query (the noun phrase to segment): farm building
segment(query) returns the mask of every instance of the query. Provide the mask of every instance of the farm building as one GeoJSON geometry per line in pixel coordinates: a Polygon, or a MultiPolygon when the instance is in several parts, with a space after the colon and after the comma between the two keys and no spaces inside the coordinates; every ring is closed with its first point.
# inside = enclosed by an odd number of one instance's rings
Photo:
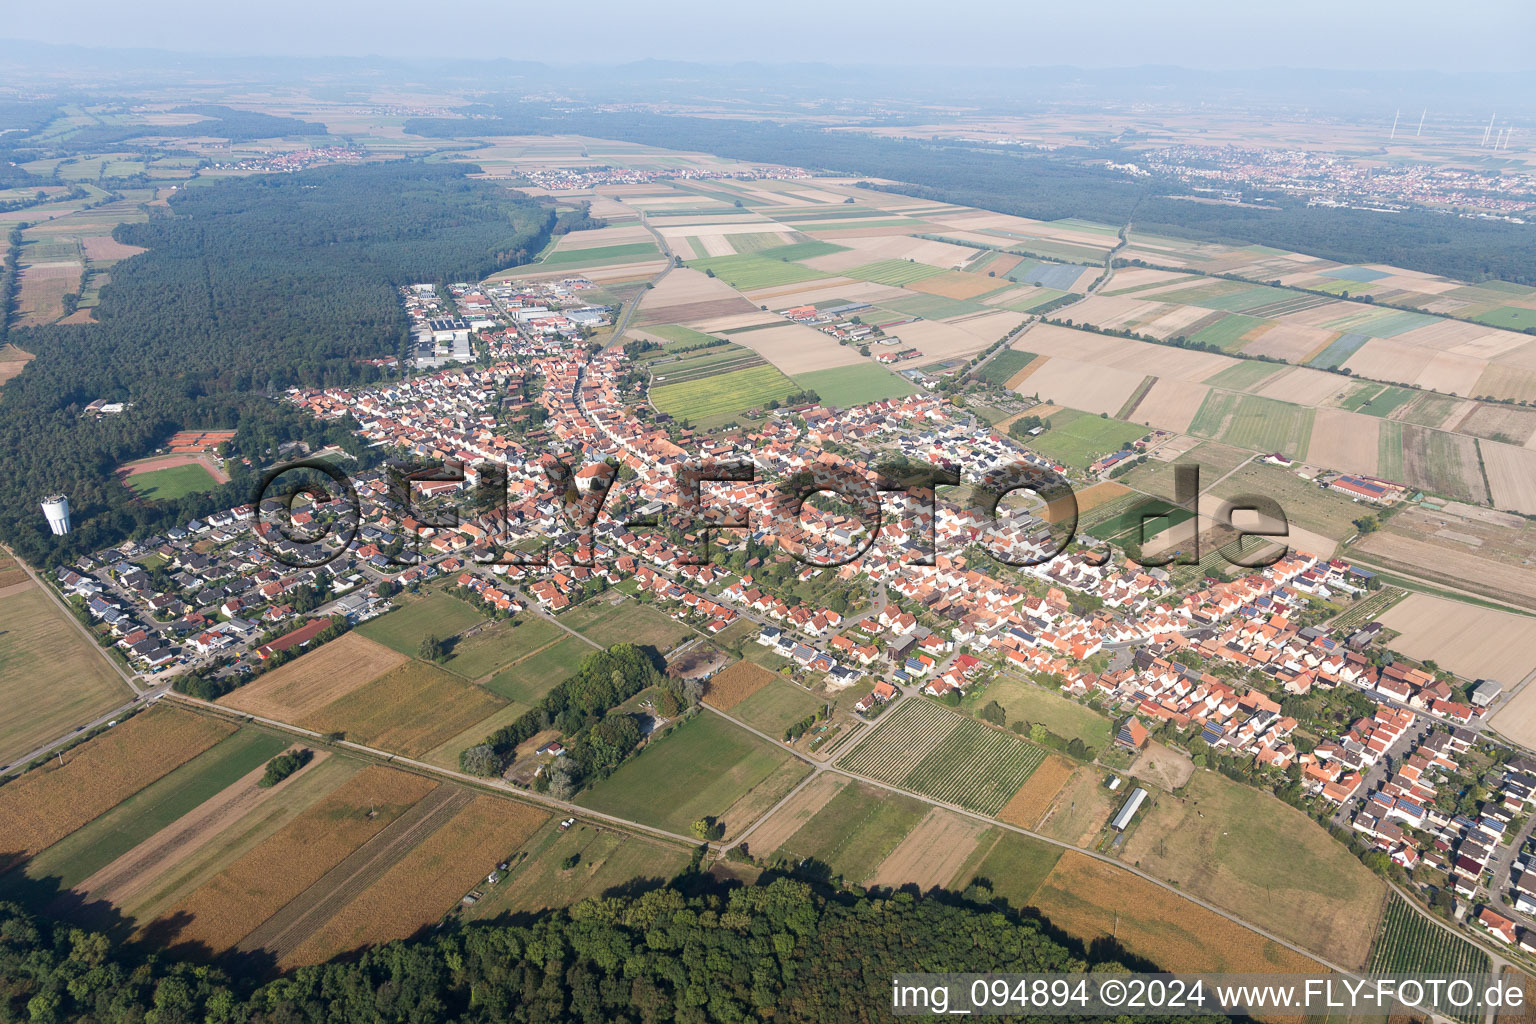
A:
{"type": "Polygon", "coordinates": [[[1136,787],[1130,796],[1112,821],[1111,826],[1117,831],[1123,832],[1130,823],[1146,798],[1148,793],[1143,787],[1136,787]]]}

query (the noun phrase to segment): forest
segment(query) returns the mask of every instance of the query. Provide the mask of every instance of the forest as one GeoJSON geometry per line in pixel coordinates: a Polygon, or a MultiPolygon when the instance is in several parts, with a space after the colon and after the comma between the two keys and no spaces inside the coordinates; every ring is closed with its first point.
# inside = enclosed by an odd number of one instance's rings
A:
{"type": "Polygon", "coordinates": [[[301,968],[292,975],[258,984],[262,970],[209,967],[113,944],[106,936],[33,917],[13,904],[0,904],[0,1019],[45,1023],[82,1018],[108,1023],[150,1020],[158,1024],[237,1021],[348,1024],[352,1022],[581,1022],[585,1024],[744,1022],[770,1020],[784,1024],[888,1020],[892,974],[919,971],[979,972],[1124,971],[1112,948],[1074,952],[1047,923],[1015,914],[978,884],[963,897],[902,892],[875,895],[834,893],[782,876],[755,886],[728,888],[689,872],[667,885],[658,880],[571,907],[492,924],[452,926],[431,936],[367,950],[354,960],[301,968]]]}
{"type": "Polygon", "coordinates": [[[709,152],[746,161],[771,162],[888,179],[906,184],[887,187],[905,194],[1042,220],[1078,217],[1118,226],[1133,219],[1142,231],[1200,239],[1286,248],[1343,262],[1378,262],[1474,281],[1488,277],[1536,285],[1536,225],[1465,219],[1427,211],[1409,211],[1388,215],[1365,211],[1306,207],[1305,201],[1285,194],[1270,195],[1279,209],[1263,210],[1166,198],[1190,193],[1188,186],[1173,180],[1133,181],[1094,162],[1137,160],[1136,152],[1117,147],[1067,148],[1048,153],[878,137],[763,121],[680,117],[639,113],[605,114],[521,103],[480,106],[489,115],[473,119],[421,118],[406,121],[406,131],[428,137],[465,137],[525,133],[574,133],[682,150],[709,152]]]}
{"type": "Polygon", "coordinates": [[[92,324],[11,329],[5,338],[37,357],[6,386],[0,409],[0,438],[10,470],[0,482],[0,536],[32,562],[44,565],[206,512],[250,500],[251,482],[234,459],[235,480],[215,495],[157,504],[140,502],[112,476],[120,463],[150,454],[175,429],[239,428],[233,448],[261,468],[273,441],[302,436],[321,443],[340,441],[347,431],[304,422],[272,400],[288,387],[356,384],[380,373],[362,359],[402,354],[409,330],[395,288],[411,281],[475,280],[538,251],[554,228],[555,212],[501,186],[466,178],[470,166],[400,161],[231,180],[176,193],[168,215],[116,228],[114,238],[149,250],[115,265],[92,324]],[[60,539],[47,535],[36,507],[42,495],[69,494],[76,530],[60,539]],[[96,397],[133,403],[126,413],[96,419],[80,413],[96,397]]]}

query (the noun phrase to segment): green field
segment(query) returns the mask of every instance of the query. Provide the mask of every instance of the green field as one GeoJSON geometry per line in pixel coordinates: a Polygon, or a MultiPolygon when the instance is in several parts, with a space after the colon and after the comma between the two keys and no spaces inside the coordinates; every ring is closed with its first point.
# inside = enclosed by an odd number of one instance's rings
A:
{"type": "Polygon", "coordinates": [[[736,289],[744,291],[821,279],[826,275],[797,263],[771,258],[761,254],[739,254],[730,256],[707,258],[688,261],[686,265],[702,272],[710,272],[736,289]]]}
{"type": "Polygon", "coordinates": [[[556,685],[573,674],[580,661],[594,649],[579,638],[562,633],[562,638],[547,648],[501,670],[484,683],[485,688],[509,700],[533,705],[556,685]]]}
{"type": "Polygon", "coordinates": [[[854,782],[844,787],[779,847],[777,854],[798,863],[808,858],[826,865],[831,874],[856,885],[871,877],[884,859],[929,812],[929,806],[918,800],[854,782]]]}
{"type": "Polygon", "coordinates": [[[558,626],[537,615],[523,614],[514,619],[502,620],[482,629],[474,635],[456,640],[452,646],[449,658],[443,665],[446,669],[472,681],[488,675],[566,635],[558,626]]]}
{"type": "Polygon", "coordinates": [[[1231,445],[1259,452],[1281,452],[1294,457],[1304,457],[1309,445],[1314,413],[1312,409],[1268,398],[1214,390],[1208,393],[1187,432],[1198,436],[1215,439],[1231,445]]]}
{"type": "Polygon", "coordinates": [[[1419,393],[1409,389],[1385,385],[1368,384],[1360,386],[1346,397],[1339,407],[1352,411],[1379,417],[1386,417],[1400,407],[1415,399],[1419,393]]]}
{"type": "Polygon", "coordinates": [[[741,414],[750,409],[764,407],[771,401],[782,401],[802,388],[771,364],[761,364],[742,369],[654,387],[650,390],[650,399],[657,409],[674,417],[696,423],[717,417],[741,414]]]}
{"type": "Polygon", "coordinates": [[[656,325],[644,328],[644,332],[662,337],[669,343],[666,347],[670,348],[676,346],[704,345],[717,340],[714,336],[680,325],[656,325]]]}
{"type": "Polygon", "coordinates": [[[1486,973],[1491,965],[1487,954],[1466,940],[1427,918],[1424,914],[1409,906],[1400,896],[1393,894],[1389,898],[1380,933],[1371,952],[1368,970],[1375,974],[1459,974],[1486,973]]]}
{"type": "Polygon", "coordinates": [[[1028,447],[1057,462],[1078,468],[1085,468],[1100,458],[1122,449],[1147,434],[1148,428],[1116,419],[1097,416],[1073,410],[1064,410],[1049,416],[1050,429],[1043,434],[1028,440],[1028,447]]]}
{"type": "Polygon", "coordinates": [[[560,617],[560,622],[604,647],[626,642],[641,645],[650,645],[663,654],[692,633],[690,629],[663,612],[633,600],[622,600],[612,605],[601,597],[566,611],[560,617]]]}
{"type": "Polygon", "coordinates": [[[1285,365],[1243,358],[1210,377],[1203,382],[1214,387],[1241,391],[1249,390],[1285,369],[1285,365]]]}
{"type": "Polygon", "coordinates": [[[848,771],[991,815],[1001,809],[1045,758],[1045,750],[1012,733],[992,727],[922,698],[907,699],[882,717],[875,731],[839,762],[848,771]]]}
{"type": "Polygon", "coordinates": [[[1212,345],[1229,352],[1239,349],[1246,343],[1243,336],[1253,329],[1264,325],[1266,321],[1241,314],[1233,313],[1193,334],[1190,340],[1203,344],[1212,345]]]}
{"type": "Polygon", "coordinates": [[[1218,497],[1228,499],[1255,494],[1273,498],[1285,512],[1288,521],[1301,527],[1339,540],[1355,531],[1350,521],[1361,516],[1361,508],[1340,494],[1324,490],[1284,469],[1255,461],[1238,469],[1210,490],[1218,497]]]}
{"type": "Polygon", "coordinates": [[[1003,349],[973,374],[978,379],[999,387],[1005,386],[1006,382],[1036,358],[1036,354],[1013,349],[1003,349]]]}
{"type": "Polygon", "coordinates": [[[1116,542],[1122,546],[1137,545],[1172,527],[1190,520],[1195,514],[1189,510],[1159,499],[1149,497],[1124,507],[1112,516],[1085,528],[1080,522],[1080,529],[1101,540],[1116,542]]]}
{"type": "Polygon", "coordinates": [[[173,500],[214,489],[220,484],[203,464],[195,463],[138,473],[126,478],[127,485],[138,497],[148,500],[173,500]]]}
{"type": "Polygon", "coordinates": [[[800,388],[815,391],[824,405],[848,408],[884,399],[901,397],[917,393],[919,388],[900,376],[873,363],[808,372],[792,379],[800,388]]]}
{"type": "MultiPolygon", "coordinates": [[[[735,802],[793,760],[790,755],[712,713],[703,710],[660,739],[652,742],[596,787],[578,797],[577,803],[599,811],[629,817],[659,828],[687,835],[694,820],[707,816],[721,817],[735,802]]],[[[745,822],[725,822],[731,828],[745,822]]]]}
{"type": "Polygon", "coordinates": [[[791,725],[814,713],[823,706],[823,702],[800,686],[783,679],[777,678],[729,710],[731,716],[771,736],[778,737],[791,725]]]}
{"type": "Polygon", "coordinates": [[[900,286],[927,279],[946,272],[944,270],[925,264],[895,259],[886,259],[858,266],[841,273],[845,276],[885,285],[900,286]]]}
{"type": "Polygon", "coordinates": [[[651,241],[577,249],[556,250],[548,253],[538,262],[537,266],[550,268],[612,265],[662,259],[661,253],[651,241]]]}
{"type": "Polygon", "coordinates": [[[1020,909],[1030,905],[1030,899],[1061,858],[1062,848],[1033,838],[998,829],[995,842],[975,867],[954,880],[954,887],[961,890],[973,880],[984,880],[995,894],[1020,909]]]}
{"type": "Polygon", "coordinates": [[[1114,727],[1111,721],[1086,706],[1043,687],[1025,681],[1002,677],[970,695],[962,703],[962,709],[975,713],[993,700],[1005,709],[1007,726],[1021,721],[1043,725],[1050,731],[1069,740],[1076,738],[1095,751],[1104,750],[1111,741],[1114,727]]]}
{"type": "Polygon", "coordinates": [[[1480,322],[1507,329],[1521,331],[1536,328],[1536,310],[1520,307],[1504,305],[1471,317],[1480,322]]]}
{"type": "MultiPolygon", "coordinates": [[[[63,888],[76,885],[159,831],[168,826],[290,746],[292,738],[246,726],[39,854],[26,865],[24,875],[30,879],[55,878],[63,888]]],[[[14,876],[0,885],[1,896],[23,881],[14,876]]]]}
{"type": "Polygon", "coordinates": [[[357,628],[359,634],[407,655],[415,656],[424,637],[431,635],[446,639],[485,619],[483,612],[443,591],[435,591],[422,598],[410,600],[403,606],[357,628]]]}
{"type": "Polygon", "coordinates": [[[1195,465],[1200,471],[1199,483],[1202,488],[1208,488],[1227,473],[1253,457],[1253,453],[1211,441],[1203,441],[1169,463],[1153,459],[1133,469],[1118,479],[1126,485],[1169,500],[1175,497],[1174,465],[1195,465]]]}
{"type": "Polygon", "coordinates": [[[845,247],[824,241],[808,241],[775,246],[760,250],[757,255],[767,258],[794,261],[803,261],[848,250],[845,247]]]}

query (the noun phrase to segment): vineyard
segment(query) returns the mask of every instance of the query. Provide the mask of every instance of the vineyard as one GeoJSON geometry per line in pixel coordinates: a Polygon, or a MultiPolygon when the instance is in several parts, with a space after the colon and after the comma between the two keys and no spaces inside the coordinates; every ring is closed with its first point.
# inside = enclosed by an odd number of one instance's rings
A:
{"type": "MultiPolygon", "coordinates": [[[[1490,961],[1484,952],[1447,929],[1439,926],[1398,897],[1394,896],[1389,901],[1382,928],[1370,955],[1368,972],[1374,974],[1444,975],[1449,974],[1480,974],[1490,971],[1490,961]]],[[[1480,1016],[1479,1010],[1469,1009],[1466,1016],[1454,1015],[1470,1024],[1480,1016]]]]}
{"type": "Polygon", "coordinates": [[[1330,624],[1334,629],[1352,631],[1377,618],[1406,594],[1405,590],[1385,585],[1381,589],[1355,602],[1335,617],[1330,624]]]}
{"type": "Polygon", "coordinates": [[[839,763],[847,770],[941,800],[988,814],[996,814],[1018,790],[1045,758],[1046,750],[1011,734],[922,699],[903,701],[871,735],[839,763]]]}

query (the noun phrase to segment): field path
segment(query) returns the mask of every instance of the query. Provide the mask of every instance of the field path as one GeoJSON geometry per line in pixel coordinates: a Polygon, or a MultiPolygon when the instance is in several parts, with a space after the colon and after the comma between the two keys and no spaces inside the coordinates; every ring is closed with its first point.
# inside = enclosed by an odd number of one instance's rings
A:
{"type": "Polygon", "coordinates": [[[279,960],[287,956],[386,871],[471,802],[475,794],[467,788],[440,786],[396,819],[238,943],[235,950],[245,953],[266,950],[279,960]]]}
{"type": "Polygon", "coordinates": [[[254,769],[188,814],[178,819],[105,866],[75,887],[75,892],[93,900],[104,900],[118,907],[126,906],[157,879],[202,848],[232,824],[286,788],[289,781],[329,757],[329,752],[321,750],[302,768],[274,786],[263,789],[256,784],[265,772],[265,765],[254,769]]]}

